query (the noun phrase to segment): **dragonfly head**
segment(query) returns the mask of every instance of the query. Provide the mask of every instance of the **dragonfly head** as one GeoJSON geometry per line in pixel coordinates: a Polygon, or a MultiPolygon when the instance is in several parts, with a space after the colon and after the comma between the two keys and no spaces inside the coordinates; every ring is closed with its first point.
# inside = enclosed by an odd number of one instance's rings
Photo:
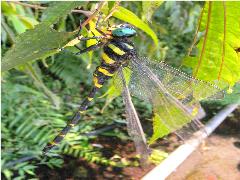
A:
{"type": "Polygon", "coordinates": [[[131,37],[136,35],[136,31],[133,26],[132,26],[128,24],[121,24],[112,28],[112,36],[115,37],[131,37]]]}

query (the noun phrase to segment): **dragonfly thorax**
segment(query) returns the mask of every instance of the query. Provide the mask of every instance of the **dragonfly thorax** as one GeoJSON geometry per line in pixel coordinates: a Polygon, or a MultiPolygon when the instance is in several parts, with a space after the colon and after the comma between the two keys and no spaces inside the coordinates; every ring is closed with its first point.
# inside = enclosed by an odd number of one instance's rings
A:
{"type": "Polygon", "coordinates": [[[112,66],[119,66],[125,64],[126,64],[126,62],[130,60],[135,56],[136,56],[136,53],[134,45],[129,39],[129,38],[124,37],[126,38],[114,38],[105,45],[103,49],[104,49],[104,51],[102,55],[102,59],[103,63],[112,66]]]}

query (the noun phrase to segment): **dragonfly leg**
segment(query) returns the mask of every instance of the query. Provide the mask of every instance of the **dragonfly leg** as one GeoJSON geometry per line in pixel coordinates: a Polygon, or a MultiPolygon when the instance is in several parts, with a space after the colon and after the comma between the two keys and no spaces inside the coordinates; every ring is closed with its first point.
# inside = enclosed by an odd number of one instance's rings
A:
{"type": "Polygon", "coordinates": [[[98,40],[99,39],[106,38],[105,32],[104,34],[99,28],[98,30],[98,24],[101,18],[101,17],[100,15],[96,23],[96,27],[95,25],[97,31],[104,36],[95,36],[93,32],[92,32],[94,36],[92,37],[86,37],[88,38],[83,37],[80,35],[82,30],[82,26],[81,19],[80,20],[79,30],[77,36],[79,41],[86,41],[92,39],[97,39],[98,40]]]}
{"type": "Polygon", "coordinates": [[[97,39],[95,40],[104,39],[107,37],[103,36],[94,36],[92,37],[83,37],[78,40],[82,41],[86,41],[92,39],[97,39]]]}
{"type": "MultiPolygon", "coordinates": [[[[79,29],[77,36],[80,41],[82,39],[80,35],[82,30],[82,22],[80,18],[79,29]]],[[[96,27],[97,27],[102,15],[100,13],[100,17],[99,15],[98,19],[96,23],[96,27]]]]}
{"type": "Polygon", "coordinates": [[[80,18],[80,22],[78,34],[77,35],[79,41],[80,39],[81,36],[80,36],[82,29],[82,23],[80,18]]]}
{"type": "Polygon", "coordinates": [[[97,49],[103,46],[105,44],[101,42],[96,44],[95,44],[88,47],[84,49],[81,49],[77,46],[75,46],[76,48],[80,50],[80,51],[75,54],[78,55],[85,53],[86,52],[87,52],[97,49]]]}
{"type": "MultiPolygon", "coordinates": [[[[97,42],[99,43],[90,46],[84,49],[81,49],[76,45],[73,46],[75,47],[79,50],[80,50],[79,52],[75,53],[75,55],[79,55],[84,53],[87,52],[94,50],[103,46],[105,44],[101,42],[97,42]]],[[[60,53],[60,51],[69,52],[73,53],[74,52],[65,49],[65,47],[62,47],[62,48],[46,49],[47,50],[55,50],[57,49],[60,53]]],[[[85,38],[82,40],[96,39],[99,37],[90,37],[89,38],[85,38]]]]}

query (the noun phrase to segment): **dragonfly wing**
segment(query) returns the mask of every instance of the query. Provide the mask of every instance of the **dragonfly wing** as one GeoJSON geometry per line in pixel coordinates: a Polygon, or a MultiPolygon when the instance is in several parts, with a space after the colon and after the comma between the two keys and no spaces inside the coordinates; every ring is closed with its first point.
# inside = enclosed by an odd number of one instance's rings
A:
{"type": "Polygon", "coordinates": [[[179,99],[182,99],[182,102],[185,103],[192,100],[190,99],[193,97],[198,100],[209,99],[217,100],[215,99],[222,99],[224,96],[224,92],[219,88],[215,85],[201,80],[196,79],[170,66],[163,62],[155,62],[151,61],[146,58],[139,58],[135,60],[141,65],[145,64],[154,74],[156,74],[158,78],[163,84],[170,93],[179,99]]]}
{"type": "Polygon", "coordinates": [[[135,67],[141,68],[137,66],[147,66],[157,77],[161,82],[168,92],[176,98],[183,104],[188,107],[188,108],[195,117],[199,119],[203,118],[206,115],[200,104],[199,101],[205,99],[210,99],[215,100],[224,98],[224,91],[223,91],[215,85],[201,80],[198,80],[162,62],[157,63],[157,62],[150,61],[146,58],[139,58],[135,60],[135,67]]]}
{"type": "Polygon", "coordinates": [[[148,154],[149,156],[150,151],[147,145],[145,136],[139,119],[137,113],[131,100],[130,94],[128,88],[126,84],[126,80],[125,79],[121,68],[118,73],[122,81],[123,92],[122,93],[123,99],[125,106],[127,122],[127,127],[129,135],[130,135],[134,142],[138,153],[142,156],[143,160],[147,160],[148,154]]]}
{"type": "Polygon", "coordinates": [[[131,62],[127,71],[131,71],[130,76],[131,74],[130,82],[128,83],[129,89],[132,93],[134,95],[140,98],[149,102],[153,105],[154,112],[160,117],[157,119],[161,121],[161,125],[165,131],[161,136],[165,135],[171,132],[178,131],[179,136],[189,137],[190,134],[202,127],[202,124],[198,121],[198,117],[202,115],[197,116],[200,109],[202,111],[198,99],[205,98],[214,94],[214,92],[203,93],[199,92],[195,92],[198,86],[198,82],[203,84],[206,88],[209,86],[214,90],[213,86],[211,86],[207,83],[192,79],[179,71],[171,69],[171,67],[165,65],[153,63],[150,62],[146,59],[133,59],[131,62]],[[178,82],[177,77],[181,77],[180,78],[181,83],[178,82]],[[190,82],[194,80],[194,83],[190,82]],[[181,130],[178,129],[184,128],[181,130]]]}

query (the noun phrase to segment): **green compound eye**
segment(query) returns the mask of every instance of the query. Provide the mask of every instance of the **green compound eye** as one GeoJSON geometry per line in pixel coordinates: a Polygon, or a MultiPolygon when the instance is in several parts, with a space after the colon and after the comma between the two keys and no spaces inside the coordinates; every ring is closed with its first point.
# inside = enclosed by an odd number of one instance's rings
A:
{"type": "Polygon", "coordinates": [[[118,28],[112,31],[112,35],[116,37],[126,37],[133,36],[137,33],[136,32],[134,29],[126,27],[122,27],[124,28],[118,28]]]}

